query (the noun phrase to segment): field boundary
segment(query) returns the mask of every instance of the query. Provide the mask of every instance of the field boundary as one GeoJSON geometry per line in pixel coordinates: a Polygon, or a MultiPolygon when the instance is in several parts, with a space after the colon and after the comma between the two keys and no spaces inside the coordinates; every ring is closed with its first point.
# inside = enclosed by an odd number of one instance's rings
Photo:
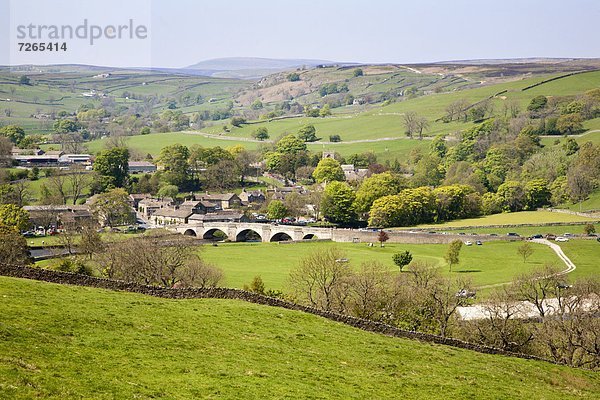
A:
{"type": "Polygon", "coordinates": [[[196,288],[174,289],[157,286],[144,285],[122,281],[38,268],[1,264],[0,269],[0,275],[10,277],[34,280],[65,285],[65,284],[78,286],[129,292],[170,299],[201,299],[206,298],[239,300],[261,305],[265,305],[303,312],[321,317],[366,331],[389,336],[417,340],[428,343],[444,345],[475,351],[479,353],[501,355],[524,359],[548,362],[554,364],[561,365],[561,363],[540,357],[521,353],[512,352],[492,347],[475,344],[456,339],[443,337],[436,335],[404,330],[383,323],[330,312],[299,304],[238,289],[226,288],[196,288]]]}

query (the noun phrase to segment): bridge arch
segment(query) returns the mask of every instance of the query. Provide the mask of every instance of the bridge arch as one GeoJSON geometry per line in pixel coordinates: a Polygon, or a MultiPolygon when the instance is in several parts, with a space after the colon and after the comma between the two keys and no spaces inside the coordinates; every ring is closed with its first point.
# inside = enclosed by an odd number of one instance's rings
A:
{"type": "Polygon", "coordinates": [[[315,235],[316,234],[310,233],[308,234],[307,234],[303,236],[303,240],[315,240],[319,238],[315,235]]]}
{"type": "Polygon", "coordinates": [[[236,234],[236,242],[262,241],[262,237],[259,233],[252,229],[243,229],[236,234]]]}
{"type": "Polygon", "coordinates": [[[270,242],[289,241],[293,240],[291,236],[288,234],[284,232],[277,232],[270,238],[270,242]]]}
{"type": "Polygon", "coordinates": [[[227,234],[222,230],[217,228],[213,228],[206,231],[205,231],[203,235],[203,239],[210,240],[223,240],[228,238],[227,234]]]}
{"type": "Polygon", "coordinates": [[[191,229],[186,229],[184,233],[182,234],[186,236],[191,236],[196,237],[197,235],[195,230],[191,229]]]}

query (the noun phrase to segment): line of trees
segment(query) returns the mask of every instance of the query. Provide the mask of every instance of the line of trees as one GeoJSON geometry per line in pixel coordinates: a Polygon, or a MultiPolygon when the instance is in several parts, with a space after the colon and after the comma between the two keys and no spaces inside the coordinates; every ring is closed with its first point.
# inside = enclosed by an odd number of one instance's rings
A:
{"type": "Polygon", "coordinates": [[[600,321],[598,317],[600,310],[600,282],[592,278],[579,279],[570,285],[552,264],[516,277],[513,283],[496,289],[481,303],[482,317],[475,320],[461,320],[457,314],[458,307],[472,304],[472,290],[470,282],[460,277],[452,279],[441,274],[439,267],[417,260],[404,253],[397,254],[399,266],[410,261],[407,271],[396,274],[377,262],[364,262],[357,268],[352,268],[343,252],[335,247],[313,252],[302,259],[297,267],[291,271],[288,280],[289,297],[295,301],[326,310],[382,322],[406,329],[466,340],[471,342],[552,359],[568,365],[596,369],[600,368],[600,321]],[[528,314],[532,308],[536,315],[533,319],[528,314]]]}

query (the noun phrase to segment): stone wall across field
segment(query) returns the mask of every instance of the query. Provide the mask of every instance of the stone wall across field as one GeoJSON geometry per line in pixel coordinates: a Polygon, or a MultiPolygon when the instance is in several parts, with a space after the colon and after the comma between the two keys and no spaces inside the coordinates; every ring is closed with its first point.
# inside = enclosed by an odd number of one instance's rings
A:
{"type": "MultiPolygon", "coordinates": [[[[484,242],[502,240],[523,240],[519,237],[494,236],[486,235],[468,235],[448,234],[407,231],[387,231],[389,238],[388,243],[425,244],[446,244],[455,240],[468,241],[474,242],[478,240],[484,242]]],[[[332,229],[332,241],[337,242],[370,243],[377,243],[379,232],[375,231],[348,229],[332,229]]]]}
{"type": "Polygon", "coordinates": [[[553,361],[526,354],[510,352],[495,348],[474,344],[451,338],[444,338],[440,336],[404,330],[385,324],[330,312],[238,289],[224,288],[197,288],[173,289],[155,286],[150,286],[133,283],[51,270],[21,266],[0,265],[0,275],[4,276],[36,280],[60,284],[65,284],[136,293],[163,298],[176,299],[199,299],[203,298],[222,299],[232,299],[309,313],[366,331],[397,337],[420,340],[424,342],[447,345],[488,354],[495,354],[549,362],[553,361]]]}

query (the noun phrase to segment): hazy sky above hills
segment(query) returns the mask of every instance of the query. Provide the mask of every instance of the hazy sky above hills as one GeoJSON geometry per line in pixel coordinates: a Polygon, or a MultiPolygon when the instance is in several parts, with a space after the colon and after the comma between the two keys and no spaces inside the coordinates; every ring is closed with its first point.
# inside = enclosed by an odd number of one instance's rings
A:
{"type": "Polygon", "coordinates": [[[600,43],[597,38],[596,25],[600,18],[600,0],[424,0],[404,1],[382,0],[307,0],[299,1],[254,0],[118,0],[91,1],[73,0],[0,0],[0,64],[34,63],[38,64],[69,63],[121,66],[183,67],[207,59],[222,57],[310,58],[339,61],[374,62],[398,62],[403,63],[466,59],[535,57],[600,57],[600,43]],[[86,17],[91,25],[127,24],[129,20],[148,26],[148,39],[100,39],[91,47],[86,39],[69,40],[69,51],[61,53],[32,53],[18,52],[18,43],[35,39],[17,39],[17,25],[80,25],[86,17]]]}

